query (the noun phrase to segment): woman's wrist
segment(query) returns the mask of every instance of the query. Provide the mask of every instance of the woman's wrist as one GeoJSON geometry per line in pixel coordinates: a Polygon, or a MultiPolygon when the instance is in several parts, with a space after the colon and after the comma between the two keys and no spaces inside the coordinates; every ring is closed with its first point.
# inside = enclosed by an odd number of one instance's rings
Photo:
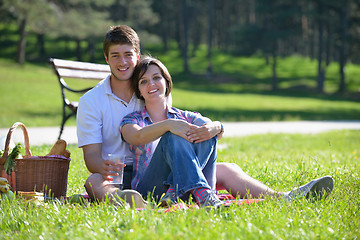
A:
{"type": "Polygon", "coordinates": [[[222,135],[224,132],[224,127],[222,123],[220,122],[219,121],[220,126],[220,130],[218,134],[218,135],[222,135]]]}

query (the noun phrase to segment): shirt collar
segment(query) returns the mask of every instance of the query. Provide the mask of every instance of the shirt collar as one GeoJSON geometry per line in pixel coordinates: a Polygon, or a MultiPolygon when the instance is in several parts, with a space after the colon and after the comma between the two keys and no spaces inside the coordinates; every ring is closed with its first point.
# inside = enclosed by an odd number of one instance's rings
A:
{"type": "Polygon", "coordinates": [[[146,110],[146,107],[144,106],[140,113],[141,114],[141,118],[144,119],[148,119],[146,120],[151,121],[151,119],[146,110]]]}
{"type": "Polygon", "coordinates": [[[113,94],[111,89],[110,82],[110,75],[111,77],[110,73],[107,77],[106,79],[105,77],[104,83],[105,89],[105,93],[109,95],[112,95],[113,94]]]}
{"type": "Polygon", "coordinates": [[[178,113],[175,109],[175,108],[168,106],[167,110],[168,108],[168,114],[167,112],[168,117],[172,115],[178,115],[178,113]]]}
{"type": "MultiPolygon", "coordinates": [[[[167,115],[168,119],[172,119],[174,115],[179,116],[179,112],[178,111],[177,112],[175,108],[168,106],[167,109],[167,115]]],[[[146,119],[151,122],[152,122],[150,117],[147,111],[146,112],[146,108],[145,105],[141,111],[140,110],[141,117],[142,119],[146,119]]]]}
{"type": "Polygon", "coordinates": [[[132,97],[129,102],[130,103],[127,103],[121,99],[119,98],[114,94],[113,94],[110,84],[110,76],[112,75],[108,75],[106,79],[105,77],[104,84],[105,88],[105,92],[107,95],[111,95],[116,99],[120,100],[122,102],[126,105],[130,104],[134,99],[138,99],[137,98],[135,94],[134,92],[132,96],[132,97]]]}

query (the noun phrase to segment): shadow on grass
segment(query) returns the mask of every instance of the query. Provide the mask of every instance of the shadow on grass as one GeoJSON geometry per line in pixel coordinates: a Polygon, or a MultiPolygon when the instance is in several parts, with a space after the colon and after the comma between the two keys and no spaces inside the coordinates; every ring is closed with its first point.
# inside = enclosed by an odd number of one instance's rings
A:
{"type": "MultiPolygon", "coordinates": [[[[294,84],[303,82],[304,76],[297,78],[278,78],[278,84],[289,82],[289,87],[283,88],[273,91],[271,86],[272,82],[272,78],[255,79],[250,75],[242,74],[238,76],[226,75],[221,75],[217,74],[210,77],[198,74],[189,74],[180,73],[176,74],[173,74],[173,79],[175,87],[180,89],[200,92],[230,94],[238,93],[241,94],[258,94],[270,96],[292,97],[296,97],[318,99],[330,101],[353,101],[357,102],[360,101],[360,92],[348,92],[340,93],[336,92],[332,93],[319,93],[315,87],[310,87],[305,84],[294,84]]],[[[308,80],[312,78],[312,76],[308,76],[308,80]]]]}
{"type": "MultiPolygon", "coordinates": [[[[339,109],[335,111],[320,110],[315,112],[311,111],[286,111],[268,110],[270,111],[262,110],[256,110],[256,111],[237,109],[232,109],[216,110],[209,108],[204,108],[198,107],[194,109],[187,107],[190,111],[200,112],[201,114],[210,118],[210,119],[217,120],[233,122],[240,121],[291,121],[310,120],[314,121],[333,120],[359,120],[358,115],[354,115],[353,111],[347,110],[343,110],[339,109]]],[[[181,109],[183,106],[175,106],[181,109]]]]}

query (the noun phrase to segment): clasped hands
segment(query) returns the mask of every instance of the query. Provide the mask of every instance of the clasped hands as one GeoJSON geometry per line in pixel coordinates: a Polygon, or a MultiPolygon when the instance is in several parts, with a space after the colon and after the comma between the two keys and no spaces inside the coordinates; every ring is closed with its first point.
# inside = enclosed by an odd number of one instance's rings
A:
{"type": "Polygon", "coordinates": [[[185,139],[189,141],[189,142],[198,143],[208,140],[215,136],[219,133],[219,127],[216,122],[212,122],[206,123],[201,126],[194,125],[182,120],[177,120],[175,125],[170,130],[172,133],[184,138],[185,139]]]}

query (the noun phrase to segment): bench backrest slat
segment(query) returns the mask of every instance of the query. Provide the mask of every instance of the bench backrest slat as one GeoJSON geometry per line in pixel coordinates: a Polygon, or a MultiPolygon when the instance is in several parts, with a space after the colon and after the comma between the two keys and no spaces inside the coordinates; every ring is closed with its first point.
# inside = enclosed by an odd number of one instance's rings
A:
{"type": "MultiPolygon", "coordinates": [[[[105,64],[101,64],[82,62],[52,58],[48,60],[52,66],[60,84],[63,105],[62,118],[62,122],[60,127],[60,131],[58,139],[60,139],[62,134],[65,123],[71,116],[76,116],[78,105],[78,101],[70,101],[67,97],[67,93],[70,92],[78,94],[78,96],[83,94],[91,89],[91,87],[74,88],[68,85],[65,80],[70,78],[77,79],[100,80],[104,79],[111,73],[109,65],[105,64]],[[66,111],[66,108],[70,109],[72,111],[66,111]]],[[[76,98],[74,95],[70,95],[73,99],[76,98]]],[[[69,82],[73,83],[72,81],[69,82]]]]}
{"type": "Polygon", "coordinates": [[[70,69],[58,68],[57,71],[61,78],[76,78],[89,79],[100,80],[106,78],[109,74],[111,72],[102,72],[90,71],[86,71],[75,69],[70,69]]]}
{"type": "Polygon", "coordinates": [[[105,64],[88,63],[84,62],[73,61],[69,60],[55,59],[51,59],[56,68],[60,68],[84,70],[97,72],[102,71],[100,72],[105,72],[109,73],[110,72],[110,68],[109,65],[105,64]]]}

